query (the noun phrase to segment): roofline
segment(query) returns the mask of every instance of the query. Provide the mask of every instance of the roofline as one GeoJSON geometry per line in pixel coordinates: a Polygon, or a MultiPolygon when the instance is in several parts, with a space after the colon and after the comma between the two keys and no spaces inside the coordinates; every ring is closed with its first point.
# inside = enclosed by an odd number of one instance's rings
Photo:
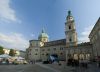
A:
{"type": "Polygon", "coordinates": [[[100,16],[97,21],[96,22],[96,23],[90,33],[88,37],[90,38],[91,35],[94,29],[100,20],[100,16]]]}
{"type": "Polygon", "coordinates": [[[48,41],[51,42],[63,40],[67,40],[65,39],[61,39],[57,40],[48,41]]]}
{"type": "Polygon", "coordinates": [[[29,40],[29,42],[34,41],[41,41],[39,40],[29,40]]]}

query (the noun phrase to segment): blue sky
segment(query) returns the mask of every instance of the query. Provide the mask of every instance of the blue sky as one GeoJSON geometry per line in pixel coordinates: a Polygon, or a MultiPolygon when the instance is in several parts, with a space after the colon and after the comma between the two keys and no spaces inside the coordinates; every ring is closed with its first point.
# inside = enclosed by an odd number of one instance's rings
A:
{"type": "Polygon", "coordinates": [[[96,22],[100,15],[100,0],[0,0],[0,44],[8,48],[20,49],[22,50],[28,47],[28,41],[31,39],[37,39],[39,34],[41,33],[42,28],[45,28],[45,30],[49,36],[49,40],[54,40],[61,39],[65,38],[64,27],[65,29],[65,23],[68,9],[72,11],[72,14],[75,20],[76,28],[78,34],[78,38],[79,42],[82,42],[89,41],[88,36],[92,28],[96,22]]]}

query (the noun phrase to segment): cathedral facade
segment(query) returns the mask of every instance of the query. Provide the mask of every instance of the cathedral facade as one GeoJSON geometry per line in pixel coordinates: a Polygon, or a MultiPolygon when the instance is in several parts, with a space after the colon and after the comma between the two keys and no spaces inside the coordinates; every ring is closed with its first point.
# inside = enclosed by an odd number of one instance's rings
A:
{"type": "Polygon", "coordinates": [[[49,41],[48,37],[49,39],[49,37],[45,31],[44,32],[44,28],[41,33],[38,37],[38,40],[32,40],[28,41],[30,42],[29,48],[26,49],[26,59],[29,60],[44,61],[48,60],[48,57],[51,55],[55,55],[57,56],[59,60],[66,60],[70,58],[79,59],[77,60],[81,59],[85,59],[90,60],[94,58],[93,51],[93,44],[90,42],[86,42],[78,44],[77,34],[75,26],[75,22],[74,18],[71,13],[71,11],[68,11],[68,14],[66,18],[65,27],[65,34],[66,38],[64,39],[57,40],[51,41],[49,41]]]}

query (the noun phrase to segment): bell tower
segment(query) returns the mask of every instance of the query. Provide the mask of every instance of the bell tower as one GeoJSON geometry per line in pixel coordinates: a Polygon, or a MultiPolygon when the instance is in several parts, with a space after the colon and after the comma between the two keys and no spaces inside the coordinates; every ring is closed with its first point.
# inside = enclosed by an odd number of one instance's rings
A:
{"type": "Polygon", "coordinates": [[[67,47],[72,46],[77,46],[77,35],[75,26],[75,22],[73,17],[70,10],[69,12],[68,10],[68,16],[66,17],[65,28],[66,41],[66,45],[67,47]]]}

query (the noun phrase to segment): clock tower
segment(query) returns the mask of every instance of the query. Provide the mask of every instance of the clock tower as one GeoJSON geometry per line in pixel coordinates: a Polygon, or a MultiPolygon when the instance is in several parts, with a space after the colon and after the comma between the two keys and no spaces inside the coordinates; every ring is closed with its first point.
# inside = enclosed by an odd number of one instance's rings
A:
{"type": "Polygon", "coordinates": [[[66,17],[65,28],[66,41],[66,45],[67,47],[72,46],[77,46],[77,35],[75,26],[75,22],[73,17],[70,10],[69,12],[68,10],[68,16],[66,17]]]}

